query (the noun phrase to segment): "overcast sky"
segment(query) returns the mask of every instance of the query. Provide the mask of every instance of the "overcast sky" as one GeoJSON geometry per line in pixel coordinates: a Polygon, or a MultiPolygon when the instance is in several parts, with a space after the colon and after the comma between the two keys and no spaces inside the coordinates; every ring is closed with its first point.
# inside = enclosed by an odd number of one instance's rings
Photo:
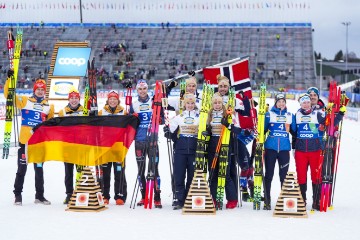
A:
{"type": "Polygon", "coordinates": [[[309,3],[311,3],[310,20],[312,23],[315,30],[314,35],[314,50],[322,53],[322,57],[325,57],[329,59],[333,59],[335,55],[339,50],[343,50],[344,54],[346,51],[346,27],[340,23],[345,22],[351,22],[348,28],[348,51],[356,52],[358,59],[360,56],[360,0],[314,0],[309,3]]]}

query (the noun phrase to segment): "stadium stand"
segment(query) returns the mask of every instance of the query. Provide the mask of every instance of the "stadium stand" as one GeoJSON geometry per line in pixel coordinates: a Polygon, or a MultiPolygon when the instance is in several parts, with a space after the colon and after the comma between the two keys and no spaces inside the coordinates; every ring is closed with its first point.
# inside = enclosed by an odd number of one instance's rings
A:
{"type": "MultiPolygon", "coordinates": [[[[99,75],[99,87],[110,88],[117,88],[120,83],[118,79],[121,72],[125,73],[125,78],[137,79],[146,77],[151,82],[157,79],[168,79],[193,69],[197,69],[242,56],[250,56],[250,69],[253,87],[257,88],[255,84],[265,80],[270,87],[300,89],[315,83],[315,72],[314,53],[312,35],[312,27],[310,23],[261,23],[229,24],[177,24],[163,29],[160,24],[47,24],[43,27],[33,24],[22,24],[24,28],[23,47],[23,54],[20,62],[19,83],[31,87],[31,80],[41,75],[46,76],[50,61],[53,48],[56,41],[90,41],[93,55],[96,59],[96,65],[99,75]],[[44,50],[50,55],[45,57],[44,50]]],[[[0,35],[4,37],[0,42],[1,85],[4,81],[8,64],[6,46],[6,32],[10,29],[8,25],[3,24],[0,28],[0,35]]]]}

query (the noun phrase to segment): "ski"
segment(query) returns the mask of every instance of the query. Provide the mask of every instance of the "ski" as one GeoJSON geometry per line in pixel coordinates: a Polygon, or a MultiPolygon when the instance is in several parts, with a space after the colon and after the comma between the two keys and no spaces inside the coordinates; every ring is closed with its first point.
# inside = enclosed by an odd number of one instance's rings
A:
{"type": "Polygon", "coordinates": [[[212,98],[214,91],[214,87],[209,84],[204,83],[203,85],[202,96],[201,107],[199,115],[199,122],[197,139],[197,143],[195,160],[196,164],[195,168],[196,170],[200,170],[204,173],[206,174],[207,169],[207,165],[205,161],[206,138],[204,137],[202,133],[207,130],[206,129],[206,125],[208,116],[208,112],[210,109],[211,98],[212,98]]]}
{"type": "MultiPolygon", "coordinates": [[[[231,131],[223,125],[222,130],[221,143],[219,155],[219,166],[218,179],[216,199],[216,204],[215,208],[218,210],[222,210],[223,206],[223,201],[225,189],[226,179],[226,171],[228,163],[229,153],[229,144],[231,135],[231,131]]],[[[229,124],[232,124],[232,116],[235,104],[235,93],[233,88],[229,88],[229,98],[228,102],[226,106],[227,111],[227,115],[226,117],[229,124]]]]}
{"type": "Polygon", "coordinates": [[[154,98],[152,106],[153,110],[151,120],[151,126],[149,129],[148,138],[149,136],[149,159],[148,170],[146,180],[144,207],[145,209],[150,208],[148,209],[152,209],[154,188],[156,188],[156,191],[160,191],[160,179],[155,179],[155,172],[156,164],[159,160],[157,156],[158,142],[158,133],[160,117],[161,109],[162,103],[161,105],[162,91],[162,81],[157,80],[154,93],[154,98]]]}
{"type": "Polygon", "coordinates": [[[11,31],[8,31],[8,38],[7,42],[9,65],[9,69],[13,71],[13,73],[8,79],[9,83],[8,94],[6,101],[6,111],[5,124],[4,137],[3,154],[2,159],[8,159],[11,138],[12,128],[12,123],[15,110],[15,91],[17,83],[17,79],[19,66],[21,51],[22,42],[23,30],[17,27],[17,34],[14,47],[14,37],[11,31]]]}
{"type": "Polygon", "coordinates": [[[266,108],[266,86],[263,82],[260,87],[260,95],[259,108],[257,122],[257,130],[256,147],[255,151],[254,184],[254,189],[253,210],[260,210],[261,202],[261,187],[263,183],[263,157],[265,136],[264,132],[264,128],[266,108]]]}
{"type": "Polygon", "coordinates": [[[330,197],[332,185],[332,169],[334,158],[335,151],[336,147],[335,126],[334,122],[335,118],[335,114],[339,111],[340,106],[340,95],[341,89],[337,87],[336,82],[332,81],[329,88],[329,102],[330,106],[327,110],[326,123],[325,121],[326,131],[326,139],[323,158],[321,173],[322,173],[322,181],[321,185],[320,198],[320,212],[326,212],[328,207],[330,203],[330,197]]]}

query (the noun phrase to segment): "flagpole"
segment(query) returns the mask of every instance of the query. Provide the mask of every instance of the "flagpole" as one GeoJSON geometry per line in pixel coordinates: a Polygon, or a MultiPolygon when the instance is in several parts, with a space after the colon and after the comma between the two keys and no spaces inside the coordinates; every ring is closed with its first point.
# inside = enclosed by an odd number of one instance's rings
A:
{"type": "MultiPolygon", "coordinates": [[[[239,57],[223,62],[210,66],[208,67],[213,67],[220,66],[232,63],[233,62],[235,62],[243,59],[249,56],[245,56],[243,57],[239,57]]],[[[184,74],[180,75],[176,77],[169,79],[163,80],[163,83],[170,82],[170,81],[180,79],[184,77],[188,76],[188,74],[184,74]]],[[[193,72],[197,73],[202,72],[203,70],[203,68],[200,69],[193,72]]],[[[155,86],[155,84],[150,85],[153,86],[155,86]]]]}

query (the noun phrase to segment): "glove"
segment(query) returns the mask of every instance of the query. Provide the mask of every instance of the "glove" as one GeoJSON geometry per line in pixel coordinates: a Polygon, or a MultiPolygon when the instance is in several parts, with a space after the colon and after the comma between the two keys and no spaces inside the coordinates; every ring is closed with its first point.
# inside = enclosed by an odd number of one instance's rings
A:
{"type": "Polygon", "coordinates": [[[195,71],[192,70],[188,72],[188,75],[191,76],[195,76],[195,71]]]}
{"type": "Polygon", "coordinates": [[[184,89],[183,91],[182,89],[180,93],[180,98],[184,98],[183,97],[185,93],[184,89]]]}
{"type": "Polygon", "coordinates": [[[169,91],[170,90],[178,85],[177,81],[173,80],[168,84],[169,91]]]}
{"type": "Polygon", "coordinates": [[[124,85],[125,88],[132,88],[132,84],[131,80],[126,80],[125,84],[124,85]]]}
{"type": "Polygon", "coordinates": [[[170,130],[168,126],[164,126],[163,130],[164,132],[164,137],[168,139],[171,139],[171,135],[170,130]]]}
{"type": "Polygon", "coordinates": [[[14,70],[10,69],[7,71],[7,74],[8,78],[12,78],[10,77],[14,76],[14,70]]]}
{"type": "Polygon", "coordinates": [[[270,111],[269,110],[269,104],[266,104],[265,111],[266,112],[270,111]]]}
{"type": "Polygon", "coordinates": [[[132,115],[138,118],[138,113],[135,113],[135,111],[132,115]]]}
{"type": "Polygon", "coordinates": [[[333,107],[334,103],[330,102],[330,104],[329,102],[326,108],[327,110],[331,110],[333,107]]]}
{"type": "Polygon", "coordinates": [[[346,106],[344,105],[342,105],[339,110],[339,113],[340,115],[344,115],[346,112],[346,106]]]}
{"type": "Polygon", "coordinates": [[[211,131],[212,129],[211,125],[207,125],[206,130],[207,131],[203,131],[202,134],[204,137],[207,137],[212,135],[212,131],[211,131]]]}
{"type": "Polygon", "coordinates": [[[251,135],[253,131],[250,129],[244,129],[240,132],[245,136],[250,136],[251,135]]]}
{"type": "Polygon", "coordinates": [[[228,123],[228,119],[225,117],[223,117],[221,121],[221,124],[227,128],[229,128],[230,124],[228,123]]]}

